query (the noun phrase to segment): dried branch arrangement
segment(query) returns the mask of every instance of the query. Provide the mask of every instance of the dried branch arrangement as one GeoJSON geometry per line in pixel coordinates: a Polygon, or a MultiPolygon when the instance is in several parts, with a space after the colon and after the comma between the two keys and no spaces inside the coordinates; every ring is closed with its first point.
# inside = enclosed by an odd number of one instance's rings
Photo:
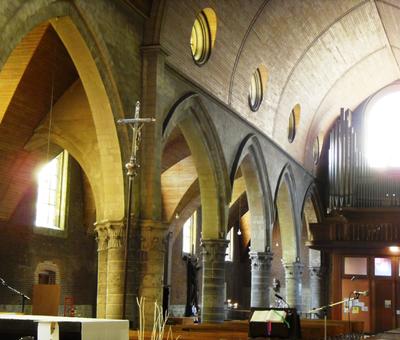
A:
{"type": "MultiPolygon", "coordinates": [[[[168,317],[167,314],[164,319],[162,307],[158,305],[157,300],[154,305],[153,325],[152,330],[151,336],[151,340],[163,340],[164,336],[165,328],[168,317]]],[[[137,297],[137,303],[139,310],[139,323],[138,336],[138,340],[145,340],[145,333],[144,335],[145,327],[145,300],[142,296],[139,300],[137,297]]],[[[166,340],[179,340],[180,336],[174,339],[173,334],[171,327],[169,327],[166,340]]]]}

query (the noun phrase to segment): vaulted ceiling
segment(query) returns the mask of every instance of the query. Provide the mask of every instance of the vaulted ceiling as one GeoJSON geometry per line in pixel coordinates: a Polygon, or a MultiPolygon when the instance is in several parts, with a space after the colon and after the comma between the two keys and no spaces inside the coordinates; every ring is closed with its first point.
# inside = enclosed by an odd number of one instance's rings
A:
{"type": "Polygon", "coordinates": [[[323,136],[343,107],[353,109],[367,97],[383,87],[400,78],[400,0],[277,0],[225,1],[169,0],[165,9],[161,35],[161,45],[166,47],[169,52],[167,62],[198,84],[273,139],[308,169],[313,170],[312,145],[317,136],[323,136]],[[189,45],[192,27],[196,16],[205,7],[213,8],[217,16],[217,29],[215,45],[207,63],[200,67],[194,67],[189,45]],[[269,78],[263,102],[258,112],[251,112],[247,99],[251,75],[261,63],[267,67],[269,78]],[[291,144],[287,137],[289,113],[296,104],[300,104],[301,110],[295,140],[291,144]]]}

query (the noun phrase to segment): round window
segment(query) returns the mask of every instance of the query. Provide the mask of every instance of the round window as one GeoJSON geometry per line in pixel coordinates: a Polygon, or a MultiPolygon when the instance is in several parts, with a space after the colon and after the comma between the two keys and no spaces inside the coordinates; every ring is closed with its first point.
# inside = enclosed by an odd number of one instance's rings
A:
{"type": "Polygon", "coordinates": [[[320,146],[319,137],[317,136],[314,141],[312,151],[312,153],[314,164],[317,164],[319,160],[320,154],[320,146]]]}
{"type": "Polygon", "coordinates": [[[299,124],[300,120],[300,115],[301,109],[300,104],[296,104],[291,111],[289,118],[288,129],[288,140],[290,144],[294,141],[296,134],[296,130],[299,124]]]}
{"type": "Polygon", "coordinates": [[[192,55],[194,60],[196,64],[200,66],[206,63],[210,56],[212,48],[214,44],[216,33],[217,19],[214,11],[210,8],[206,8],[198,14],[196,18],[192,29],[190,43],[192,55]]]}
{"type": "Polygon", "coordinates": [[[250,108],[253,112],[258,110],[262,102],[266,86],[268,79],[268,73],[266,68],[264,65],[260,65],[252,75],[250,84],[249,89],[248,100],[250,108]]]}

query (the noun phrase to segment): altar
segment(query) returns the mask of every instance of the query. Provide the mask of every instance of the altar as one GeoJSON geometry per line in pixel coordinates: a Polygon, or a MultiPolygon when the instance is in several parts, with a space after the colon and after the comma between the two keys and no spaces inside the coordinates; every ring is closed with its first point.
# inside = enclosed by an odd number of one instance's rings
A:
{"type": "Polygon", "coordinates": [[[0,336],[1,340],[14,339],[17,337],[32,336],[38,340],[129,340],[129,320],[123,320],[102,319],[88,318],[66,317],[50,316],[28,315],[0,314],[0,336]]]}

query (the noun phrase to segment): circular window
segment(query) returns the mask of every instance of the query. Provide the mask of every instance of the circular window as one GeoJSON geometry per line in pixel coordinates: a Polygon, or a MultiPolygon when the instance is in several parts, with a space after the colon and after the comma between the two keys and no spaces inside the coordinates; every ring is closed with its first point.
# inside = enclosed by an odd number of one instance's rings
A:
{"type": "Polygon", "coordinates": [[[213,47],[215,41],[217,22],[216,15],[214,11],[210,8],[205,8],[198,14],[195,20],[192,30],[190,42],[191,50],[193,58],[196,64],[200,66],[207,62],[210,56],[212,47],[213,47]]]}
{"type": "Polygon", "coordinates": [[[268,78],[268,73],[266,67],[262,65],[256,69],[251,78],[249,90],[248,100],[250,108],[253,112],[258,110],[262,102],[268,78]]]}
{"type": "Polygon", "coordinates": [[[319,160],[320,154],[320,148],[319,137],[317,136],[314,141],[312,151],[312,153],[314,164],[317,164],[319,160]]]}
{"type": "Polygon", "coordinates": [[[301,109],[300,104],[296,104],[291,111],[289,118],[288,129],[288,140],[290,144],[294,141],[296,134],[296,130],[298,126],[300,119],[300,115],[301,109]]]}

